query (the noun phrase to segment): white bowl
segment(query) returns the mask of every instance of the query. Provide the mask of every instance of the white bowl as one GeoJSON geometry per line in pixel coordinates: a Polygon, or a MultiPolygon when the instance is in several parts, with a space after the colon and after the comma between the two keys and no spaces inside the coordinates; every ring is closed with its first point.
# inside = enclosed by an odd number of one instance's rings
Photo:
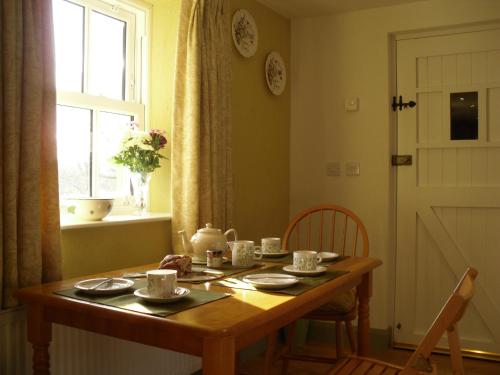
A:
{"type": "Polygon", "coordinates": [[[80,198],[76,199],[69,199],[69,206],[70,208],[74,207],[73,212],[78,219],[92,221],[97,221],[101,220],[109,214],[112,209],[113,205],[113,199],[101,198],[80,198]]]}

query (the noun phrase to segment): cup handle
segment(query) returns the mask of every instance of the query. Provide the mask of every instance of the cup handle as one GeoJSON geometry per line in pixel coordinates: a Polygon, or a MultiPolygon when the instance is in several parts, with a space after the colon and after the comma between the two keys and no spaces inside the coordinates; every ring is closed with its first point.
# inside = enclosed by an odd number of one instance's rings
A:
{"type": "Polygon", "coordinates": [[[262,259],[263,255],[263,253],[261,247],[262,246],[255,246],[254,249],[254,260],[258,260],[262,259]],[[260,251],[260,256],[255,254],[255,251],[258,250],[260,251]]]}
{"type": "Polygon", "coordinates": [[[317,264],[320,264],[322,262],[322,258],[320,254],[317,254],[317,258],[316,258],[317,260],[317,264]]]}
{"type": "Polygon", "coordinates": [[[237,241],[238,239],[238,235],[237,231],[233,228],[230,229],[225,232],[224,231],[224,235],[226,238],[226,242],[227,240],[227,236],[231,233],[232,233],[234,237],[234,241],[237,241]]]}

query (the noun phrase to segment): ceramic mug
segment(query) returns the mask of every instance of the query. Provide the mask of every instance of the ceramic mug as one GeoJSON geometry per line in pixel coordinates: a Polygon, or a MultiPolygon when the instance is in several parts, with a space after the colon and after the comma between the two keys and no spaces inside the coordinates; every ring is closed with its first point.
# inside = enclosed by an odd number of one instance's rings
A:
{"type": "Polygon", "coordinates": [[[177,284],[177,270],[169,269],[159,269],[157,270],[151,270],[146,272],[147,282],[147,290],[150,297],[159,298],[166,298],[170,297],[174,295],[177,284]]]}
{"type": "Polygon", "coordinates": [[[276,253],[282,252],[281,251],[281,239],[279,238],[262,238],[261,241],[261,246],[260,248],[263,254],[276,253]]]}
{"type": "Polygon", "coordinates": [[[255,254],[255,248],[254,241],[240,240],[228,242],[232,253],[232,266],[240,268],[250,268],[255,264],[255,260],[259,260],[262,259],[262,253],[258,254],[255,254]]]}
{"type": "Polygon", "coordinates": [[[321,263],[322,259],[320,255],[315,251],[302,250],[300,251],[294,251],[293,256],[293,266],[295,270],[302,271],[315,271],[317,268],[317,264],[321,263]]]}

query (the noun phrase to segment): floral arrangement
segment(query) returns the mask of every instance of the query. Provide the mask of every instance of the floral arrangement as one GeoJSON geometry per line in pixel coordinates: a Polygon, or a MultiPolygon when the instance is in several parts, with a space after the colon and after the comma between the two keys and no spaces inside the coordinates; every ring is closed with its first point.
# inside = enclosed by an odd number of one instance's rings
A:
{"type": "Polygon", "coordinates": [[[132,173],[150,173],[160,166],[160,159],[166,158],[158,152],[166,146],[167,140],[163,131],[158,129],[154,129],[147,132],[139,130],[136,123],[132,123],[130,127],[124,136],[121,142],[121,149],[112,159],[115,164],[126,166],[132,173]]]}

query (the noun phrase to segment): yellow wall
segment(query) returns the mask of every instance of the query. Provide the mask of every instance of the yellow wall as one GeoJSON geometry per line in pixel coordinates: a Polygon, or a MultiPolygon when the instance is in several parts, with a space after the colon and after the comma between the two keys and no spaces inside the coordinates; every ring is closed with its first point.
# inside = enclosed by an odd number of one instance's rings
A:
{"type": "Polygon", "coordinates": [[[284,93],[280,96],[275,96],[268,90],[264,73],[265,61],[269,52],[276,51],[280,53],[285,62],[288,73],[290,68],[290,22],[254,0],[232,0],[233,11],[242,8],[247,9],[253,16],[258,27],[259,42],[256,54],[250,58],[243,58],[233,45],[232,63],[233,81],[232,106],[233,139],[234,225],[240,234],[240,238],[258,241],[263,237],[283,235],[288,220],[289,194],[289,144],[290,112],[290,84],[288,83],[284,93]]]}
{"type": "Polygon", "coordinates": [[[67,278],[86,275],[145,264],[158,262],[166,255],[170,245],[170,221],[162,221],[138,224],[139,223],[103,227],[63,230],[62,235],[62,259],[63,277],[67,278]]]}
{"type": "Polygon", "coordinates": [[[374,272],[375,283],[371,317],[372,325],[377,328],[385,328],[392,324],[395,246],[395,172],[390,166],[390,155],[395,146],[395,131],[390,104],[390,33],[428,29],[465,24],[471,24],[500,19],[500,2],[488,0],[432,0],[397,6],[292,21],[293,80],[291,147],[291,211],[295,212],[312,204],[323,202],[334,202],[348,207],[355,211],[366,224],[370,240],[370,254],[383,260],[384,266],[374,272]],[[328,161],[341,161],[343,169],[345,161],[360,161],[360,177],[327,177],[325,168],[328,161]],[[359,112],[344,112],[344,98],[359,97],[359,112]]]}
{"type": "MultiPolygon", "coordinates": [[[[168,142],[165,155],[170,159],[170,148],[173,108],[174,78],[177,42],[177,33],[179,20],[180,0],[146,0],[153,5],[152,15],[151,60],[150,111],[150,127],[164,129],[167,133],[168,142]]],[[[170,179],[171,175],[170,160],[165,160],[161,162],[162,167],[153,174],[151,186],[151,210],[155,212],[170,212],[171,208],[170,191],[170,179]]]]}

